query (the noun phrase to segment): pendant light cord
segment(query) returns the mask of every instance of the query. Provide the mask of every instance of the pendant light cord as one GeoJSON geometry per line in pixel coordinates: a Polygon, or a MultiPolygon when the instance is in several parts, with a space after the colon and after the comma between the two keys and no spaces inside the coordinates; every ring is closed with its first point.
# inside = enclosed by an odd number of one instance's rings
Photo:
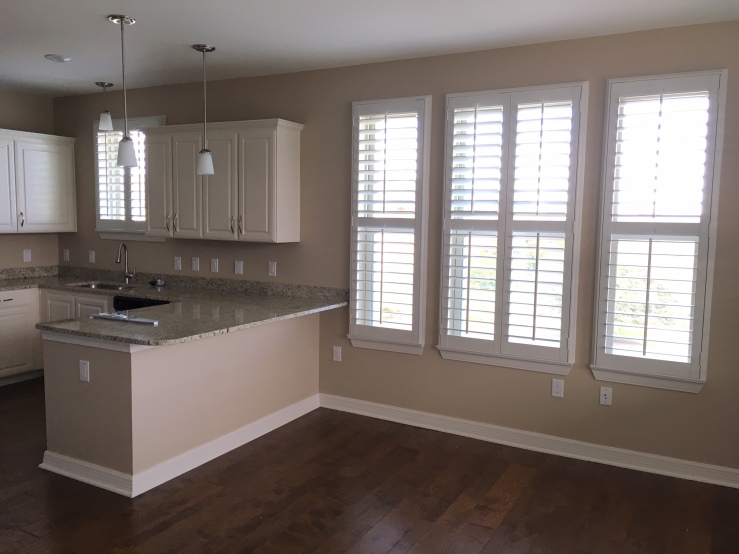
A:
{"type": "Polygon", "coordinates": [[[121,17],[120,25],[121,31],[121,43],[122,65],[122,81],[124,101],[124,137],[128,137],[127,112],[126,84],[125,79],[125,52],[124,29],[124,17],[121,17]]]}
{"type": "Polygon", "coordinates": [[[203,50],[203,85],[204,107],[204,141],[203,148],[207,150],[207,97],[206,74],[206,52],[207,51],[203,50]]]}

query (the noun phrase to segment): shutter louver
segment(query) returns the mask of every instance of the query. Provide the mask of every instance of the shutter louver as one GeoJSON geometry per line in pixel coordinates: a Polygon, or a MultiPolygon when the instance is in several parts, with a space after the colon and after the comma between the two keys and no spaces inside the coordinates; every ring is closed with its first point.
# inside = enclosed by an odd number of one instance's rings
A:
{"type": "Polygon", "coordinates": [[[111,131],[97,133],[97,140],[99,217],[102,220],[115,220],[124,221],[126,217],[126,193],[124,168],[117,166],[117,160],[118,144],[122,136],[122,132],[111,131]]]}

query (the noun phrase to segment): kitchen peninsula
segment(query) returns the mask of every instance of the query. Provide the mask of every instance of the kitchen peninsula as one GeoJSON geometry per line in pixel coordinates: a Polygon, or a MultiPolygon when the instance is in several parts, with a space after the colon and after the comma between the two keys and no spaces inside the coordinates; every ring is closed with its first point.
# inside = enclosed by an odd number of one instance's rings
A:
{"type": "Polygon", "coordinates": [[[238,290],[137,287],[123,294],[170,300],[169,304],[138,309],[135,316],[158,320],[158,326],[94,319],[82,319],[38,324],[43,340],[47,428],[47,449],[41,467],[121,494],[133,497],[244,444],[318,407],[318,380],[319,312],[347,305],[340,295],[289,296],[272,294],[252,294],[238,290]]]}

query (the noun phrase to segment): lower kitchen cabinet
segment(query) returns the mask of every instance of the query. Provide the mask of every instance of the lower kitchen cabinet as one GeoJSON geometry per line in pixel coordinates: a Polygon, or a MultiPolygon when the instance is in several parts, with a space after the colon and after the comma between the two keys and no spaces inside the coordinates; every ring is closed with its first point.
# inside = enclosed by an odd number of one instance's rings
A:
{"type": "Polygon", "coordinates": [[[70,292],[50,291],[45,290],[41,292],[42,322],[58,321],[64,319],[85,318],[91,315],[110,311],[111,298],[106,296],[96,295],[75,294],[70,292]]]}
{"type": "Polygon", "coordinates": [[[40,333],[34,328],[39,319],[38,289],[21,289],[0,292],[0,377],[6,377],[42,368],[40,333]]]}

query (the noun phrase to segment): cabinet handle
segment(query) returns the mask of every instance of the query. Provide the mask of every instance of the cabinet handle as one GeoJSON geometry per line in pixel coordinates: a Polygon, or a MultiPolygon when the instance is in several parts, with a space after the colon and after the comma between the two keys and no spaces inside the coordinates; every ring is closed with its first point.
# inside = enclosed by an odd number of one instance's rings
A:
{"type": "Polygon", "coordinates": [[[179,231],[179,228],[177,223],[178,221],[178,214],[176,213],[174,214],[173,223],[173,230],[175,231],[179,231]]]}
{"type": "Polygon", "coordinates": [[[231,216],[230,221],[230,229],[232,234],[236,233],[235,232],[234,225],[235,220],[234,216],[231,216]]]}
{"type": "Polygon", "coordinates": [[[243,216],[241,215],[239,215],[239,230],[242,235],[244,233],[243,226],[243,216]]]}
{"type": "Polygon", "coordinates": [[[167,214],[165,222],[165,225],[168,232],[170,231],[170,214],[167,214]]]}
{"type": "Polygon", "coordinates": [[[5,299],[0,299],[0,302],[6,302],[13,301],[13,298],[9,298],[5,299]]]}
{"type": "Polygon", "coordinates": [[[24,226],[25,220],[24,213],[22,212],[20,212],[21,226],[22,227],[24,226]]]}

